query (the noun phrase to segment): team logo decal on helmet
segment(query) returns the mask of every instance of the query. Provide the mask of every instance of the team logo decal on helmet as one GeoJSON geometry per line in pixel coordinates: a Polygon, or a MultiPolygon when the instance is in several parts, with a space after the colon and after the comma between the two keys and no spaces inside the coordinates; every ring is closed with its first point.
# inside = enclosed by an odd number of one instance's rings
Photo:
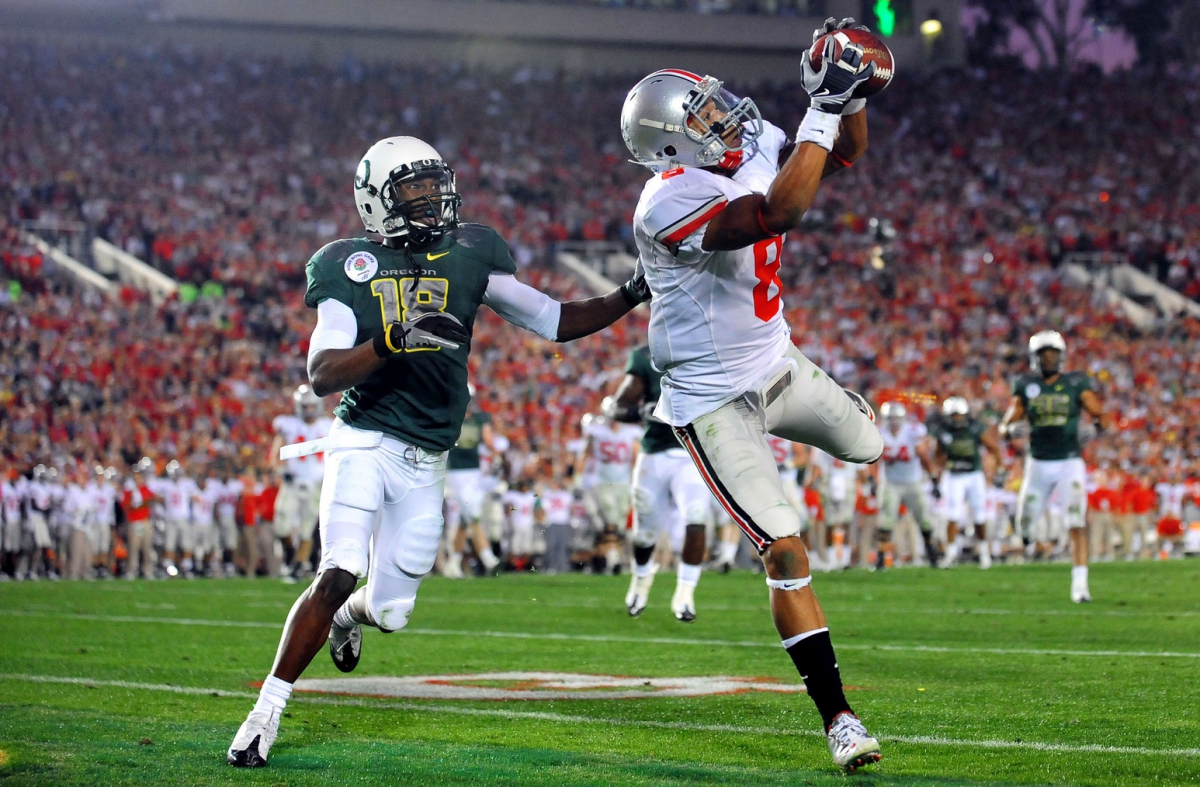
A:
{"type": "Polygon", "coordinates": [[[370,148],[359,163],[354,180],[355,203],[366,229],[389,238],[407,238],[417,245],[424,245],[436,240],[458,225],[461,196],[457,193],[454,172],[433,147],[416,137],[387,137],[370,148]]]}

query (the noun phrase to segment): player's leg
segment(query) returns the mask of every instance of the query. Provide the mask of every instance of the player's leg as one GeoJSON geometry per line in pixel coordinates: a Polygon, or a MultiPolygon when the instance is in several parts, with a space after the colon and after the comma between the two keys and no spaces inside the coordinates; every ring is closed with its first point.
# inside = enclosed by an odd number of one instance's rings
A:
{"type": "Polygon", "coordinates": [[[968,494],[967,474],[961,473],[947,472],[942,479],[947,515],[946,548],[940,567],[945,568],[957,565],[961,555],[962,543],[960,524],[966,521],[968,510],[967,494],[968,494]]]}
{"type": "Polygon", "coordinates": [[[703,563],[707,551],[708,533],[712,526],[710,501],[711,495],[695,467],[687,456],[670,456],[675,469],[670,475],[670,496],[672,504],[684,523],[684,536],[677,573],[677,583],[671,606],[675,618],[683,622],[693,622],[696,616],[694,592],[701,576],[703,563]]]}
{"type": "Polygon", "coordinates": [[[761,412],[741,397],[677,430],[706,484],[759,550],[767,576],[773,621],[780,636],[822,718],[834,760],[841,767],[852,769],[879,759],[879,742],[867,734],[846,700],[825,617],[813,591],[807,553],[800,538],[800,515],[786,500],[765,431],[761,412]]]}
{"type": "Polygon", "coordinates": [[[901,500],[920,532],[922,538],[927,560],[930,567],[937,567],[939,559],[933,536],[933,519],[926,494],[920,483],[909,484],[901,496],[901,500]]]}
{"type": "Polygon", "coordinates": [[[897,484],[886,483],[883,487],[877,525],[877,535],[878,543],[874,570],[882,570],[890,568],[894,565],[894,542],[893,537],[899,517],[903,487],[897,484]]]}
{"type": "Polygon", "coordinates": [[[974,524],[974,533],[980,568],[985,570],[991,567],[991,552],[988,537],[986,495],[986,479],[982,470],[966,474],[966,498],[967,506],[974,524]]]}
{"type": "Polygon", "coordinates": [[[288,615],[272,669],[264,682],[257,702],[235,738],[227,754],[230,764],[241,767],[258,767],[266,764],[268,752],[277,734],[279,720],[296,680],[327,641],[334,616],[354,591],[357,581],[367,574],[369,543],[383,502],[385,477],[376,449],[341,449],[326,453],[326,476],[331,480],[325,487],[321,507],[322,542],[325,547],[320,568],[313,582],[296,601],[288,615]]]}
{"type": "Polygon", "coordinates": [[[639,616],[648,603],[648,598],[659,566],[653,559],[656,546],[662,533],[663,519],[669,503],[669,469],[671,464],[664,453],[643,454],[636,459],[632,474],[634,517],[632,541],[633,564],[631,570],[631,580],[625,599],[626,610],[633,617],[639,616]]]}
{"type": "Polygon", "coordinates": [[[1064,510],[1064,522],[1070,542],[1072,563],[1072,600],[1077,603],[1090,602],[1091,598],[1088,580],[1089,538],[1087,523],[1086,466],[1081,458],[1062,460],[1057,486],[1064,510]]]}
{"type": "Polygon", "coordinates": [[[319,509],[322,492],[323,481],[318,480],[299,487],[297,495],[298,503],[293,542],[298,542],[295,556],[296,568],[299,576],[305,574],[312,557],[313,545],[313,536],[319,520],[319,509]]]}
{"type": "Polygon", "coordinates": [[[448,579],[462,579],[464,575],[462,568],[463,557],[462,546],[460,542],[461,524],[464,514],[461,500],[460,487],[462,482],[461,471],[449,472],[446,487],[444,513],[445,521],[442,540],[443,545],[438,554],[441,572],[448,579]]]}
{"type": "Polygon", "coordinates": [[[1038,536],[1037,530],[1048,504],[1053,485],[1046,463],[1027,457],[1017,501],[1016,512],[1016,520],[1028,549],[1035,544],[1038,536]]]}

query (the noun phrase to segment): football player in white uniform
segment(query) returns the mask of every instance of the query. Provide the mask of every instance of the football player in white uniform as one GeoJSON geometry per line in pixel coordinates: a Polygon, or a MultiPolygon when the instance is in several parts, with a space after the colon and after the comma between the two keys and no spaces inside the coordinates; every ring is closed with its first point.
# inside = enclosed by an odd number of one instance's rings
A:
{"type": "Polygon", "coordinates": [[[921,533],[929,566],[936,566],[938,558],[932,535],[932,525],[923,483],[924,473],[932,471],[927,429],[924,424],[909,420],[904,406],[898,402],[886,402],[880,407],[885,426],[881,431],[885,447],[880,467],[879,483],[882,487],[882,500],[879,530],[879,548],[876,560],[876,568],[890,567],[893,559],[892,535],[898,521],[901,506],[905,507],[921,533]]]}
{"type": "Polygon", "coordinates": [[[294,565],[287,566],[291,574],[297,575],[303,572],[310,559],[324,472],[324,454],[316,453],[280,461],[278,455],[281,445],[301,443],[326,437],[333,423],[332,419],[324,415],[320,397],[315,395],[308,384],[298,386],[292,396],[294,415],[281,414],[272,421],[275,435],[270,456],[282,478],[277,500],[274,524],[275,535],[285,543],[285,557],[291,558],[294,549],[294,565]]]}
{"type": "Polygon", "coordinates": [[[632,475],[635,449],[643,431],[637,424],[620,422],[606,415],[591,419],[583,428],[585,442],[584,449],[576,457],[575,476],[583,477],[590,463],[596,477],[589,491],[604,527],[619,530],[625,526],[630,510],[630,482],[632,475]]]}
{"type": "Polygon", "coordinates": [[[211,474],[207,474],[202,487],[195,489],[191,503],[192,507],[194,534],[194,559],[198,570],[209,576],[217,576],[220,572],[220,540],[215,517],[215,510],[223,490],[223,483],[211,474]]]}
{"type": "Polygon", "coordinates": [[[653,365],[665,372],[655,416],[674,427],[707,484],[759,551],[766,570],[775,626],[821,715],[835,763],[848,770],[879,760],[879,742],[868,734],[847,703],[824,615],[813,591],[799,512],[788,501],[765,436],[769,433],[820,448],[845,461],[875,462],[884,449],[869,406],[861,396],[845,391],[794,347],[783,314],[778,274],[783,234],[796,228],[813,201],[822,177],[847,166],[866,149],[865,102],[851,98],[856,87],[874,74],[874,64],[862,65],[862,49],[847,41],[838,55],[833,36],[827,38],[819,71],[803,57],[803,81],[811,103],[794,143],[778,128],[763,121],[753,101],[732,96],[717,79],[674,69],[659,70],[638,82],[627,95],[620,118],[623,137],[635,160],[653,170],[634,212],[633,229],[642,269],[652,293],[649,341],[653,365]]]}
{"type": "Polygon", "coordinates": [[[319,396],[343,392],[333,428],[323,442],[326,464],[319,511],[322,558],[316,579],[291,608],[273,666],[256,703],[227,751],[227,762],[240,767],[265,765],[294,683],[326,641],[335,664],[342,672],[355,669],[361,654],[361,624],[392,632],[407,625],[421,581],[434,566],[442,532],[446,454],[459,436],[468,400],[468,360],[475,317],[484,304],[506,320],[551,340],[566,342],[602,330],[650,298],[640,275],[602,297],[561,303],[515,279],[516,264],[505,241],[490,227],[458,222],[461,195],[456,191],[454,173],[433,147],[413,137],[391,137],[378,142],[365,153],[355,174],[353,193],[364,226],[374,237],[336,240],[317,252],[308,263],[305,303],[319,314],[309,345],[308,372],[313,392],[319,396]]]}
{"type": "Polygon", "coordinates": [[[54,507],[54,492],[50,482],[50,474],[46,466],[38,464],[33,470],[27,489],[25,520],[29,542],[29,547],[23,550],[23,563],[27,563],[27,577],[35,580],[39,575],[39,568],[44,567],[47,577],[56,578],[52,553],[53,543],[50,530],[49,519],[54,507]]]}
{"type": "Polygon", "coordinates": [[[94,469],[94,478],[88,489],[93,496],[95,513],[93,518],[92,541],[95,573],[98,578],[112,578],[115,572],[111,559],[113,529],[116,524],[116,504],[118,492],[115,482],[116,476],[116,468],[96,465],[94,469]]]}
{"type": "Polygon", "coordinates": [[[234,561],[238,546],[239,529],[236,516],[239,501],[244,490],[244,482],[234,474],[230,465],[226,464],[221,468],[221,477],[214,486],[217,493],[216,515],[219,540],[223,562],[220,573],[215,576],[235,576],[236,571],[234,561]]]}
{"type": "Polygon", "coordinates": [[[11,469],[0,484],[0,503],[3,515],[3,528],[1,534],[3,553],[3,565],[0,565],[0,573],[18,579],[24,578],[24,574],[20,569],[21,557],[24,538],[24,514],[28,492],[28,479],[11,469]]]}
{"type": "Polygon", "coordinates": [[[182,465],[175,459],[166,465],[166,478],[160,481],[154,492],[163,499],[165,531],[164,538],[164,567],[169,578],[179,576],[181,572],[187,578],[193,577],[193,555],[195,540],[192,517],[192,500],[198,489],[194,481],[187,476],[182,465]],[[178,550],[182,552],[182,560],[177,564],[178,550]]]}

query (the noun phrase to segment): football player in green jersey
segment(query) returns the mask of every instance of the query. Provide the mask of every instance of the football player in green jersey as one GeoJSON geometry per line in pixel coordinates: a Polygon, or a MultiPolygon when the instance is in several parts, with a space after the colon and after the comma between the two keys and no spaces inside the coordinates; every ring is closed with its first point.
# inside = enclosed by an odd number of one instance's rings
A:
{"type": "Polygon", "coordinates": [[[448,452],[460,435],[469,397],[467,361],[477,309],[485,304],[507,321],[556,341],[571,341],[607,327],[650,296],[640,276],[601,298],[561,303],[517,281],[508,245],[489,227],[458,222],[460,199],[451,169],[431,146],[413,137],[392,137],[376,143],[364,156],[355,174],[353,194],[366,229],[383,237],[339,240],[318,251],[307,265],[306,305],[318,310],[318,322],[310,341],[308,369],[312,390],[320,396],[343,392],[329,436],[305,445],[326,452],[319,516],[323,552],[318,574],[290,611],[274,664],[255,705],[226,753],[234,766],[262,766],[277,735],[279,720],[293,685],[327,639],[336,667],[350,672],[359,662],[362,624],[393,632],[407,624],[421,580],[433,567],[443,525],[443,492],[448,452]],[[363,576],[367,585],[354,591],[363,576]]]}
{"type": "Polygon", "coordinates": [[[712,496],[686,450],[682,446],[670,426],[651,415],[661,393],[660,382],[663,376],[652,364],[648,345],[631,350],[625,369],[625,373],[614,397],[605,399],[606,416],[625,422],[644,421],[645,426],[633,472],[632,489],[636,516],[633,543],[634,564],[630,586],[625,599],[626,609],[631,616],[637,617],[645,609],[658,565],[652,558],[660,536],[674,516],[684,523],[684,537],[677,574],[677,583],[671,606],[674,615],[680,622],[693,622],[696,617],[694,591],[701,575],[708,533],[712,525],[712,496]]]}
{"type": "Polygon", "coordinates": [[[1086,526],[1086,468],[1081,454],[1084,438],[1106,425],[1102,403],[1092,388],[1089,376],[1081,372],[1063,372],[1066,350],[1065,340],[1057,331],[1046,330],[1033,335],[1029,341],[1029,354],[1032,373],[1018,377],[1013,386],[1011,403],[1000,425],[1001,434],[1012,435],[1016,424],[1024,419],[1029,421],[1029,449],[1017,505],[1017,519],[1027,540],[1043,513],[1051,494],[1058,488],[1059,499],[1065,508],[1073,562],[1071,598],[1075,604],[1091,600],[1088,584],[1088,536],[1086,526]],[[1092,430],[1082,430],[1080,416],[1084,410],[1091,416],[1092,430]]]}
{"type": "Polygon", "coordinates": [[[942,416],[931,429],[936,446],[935,461],[938,469],[933,481],[936,487],[942,480],[941,475],[945,470],[945,477],[941,487],[944,494],[948,520],[947,533],[947,549],[939,566],[945,568],[956,564],[962,549],[957,535],[965,513],[969,513],[974,526],[980,567],[987,570],[991,565],[991,555],[987,538],[986,495],[987,486],[983,468],[981,448],[985,447],[995,457],[998,467],[1002,461],[1002,452],[996,436],[986,423],[971,416],[969,404],[962,396],[950,396],[942,404],[942,416]]]}

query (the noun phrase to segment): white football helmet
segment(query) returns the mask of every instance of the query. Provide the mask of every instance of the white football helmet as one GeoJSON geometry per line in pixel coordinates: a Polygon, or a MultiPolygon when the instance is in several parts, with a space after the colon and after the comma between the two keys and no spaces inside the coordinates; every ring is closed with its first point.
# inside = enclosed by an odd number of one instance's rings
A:
{"type": "Polygon", "coordinates": [[[293,394],[294,410],[296,417],[307,422],[315,421],[321,406],[321,400],[307,384],[301,384],[293,394]]]}
{"type": "Polygon", "coordinates": [[[717,167],[735,171],[741,164],[745,151],[763,133],[764,125],[758,109],[750,98],[739,99],[723,88],[723,83],[715,78],[677,69],[664,69],[646,76],[630,90],[623,105],[621,119],[622,136],[636,163],[660,171],[680,166],[717,167]],[[700,114],[711,101],[720,119],[708,123],[700,114]],[[740,129],[739,137],[731,140],[724,138],[732,124],[740,129]]]}
{"type": "Polygon", "coordinates": [[[400,136],[383,139],[370,148],[359,163],[354,180],[354,195],[357,208],[366,229],[389,238],[408,238],[418,245],[425,245],[457,226],[461,196],[457,193],[454,173],[433,147],[414,137],[400,136]],[[421,181],[429,181],[432,192],[406,198],[405,191],[421,181]]]}
{"type": "Polygon", "coordinates": [[[165,470],[167,478],[174,480],[183,476],[183,469],[181,464],[176,460],[172,460],[166,465],[165,470]]]}
{"type": "Polygon", "coordinates": [[[893,422],[901,422],[906,418],[907,412],[902,403],[894,401],[889,401],[882,404],[880,410],[881,416],[886,420],[893,422]]]}
{"type": "Polygon", "coordinates": [[[1035,334],[1030,338],[1028,348],[1031,367],[1044,376],[1051,376],[1061,371],[1066,359],[1066,347],[1065,340],[1059,332],[1051,330],[1044,330],[1035,334]],[[1060,351],[1059,360],[1057,368],[1049,369],[1043,366],[1039,353],[1047,349],[1054,349],[1060,351]]]}
{"type": "Polygon", "coordinates": [[[957,415],[965,416],[969,415],[970,409],[969,404],[965,398],[960,396],[952,396],[943,401],[942,408],[943,415],[948,418],[952,418],[957,415]]]}

